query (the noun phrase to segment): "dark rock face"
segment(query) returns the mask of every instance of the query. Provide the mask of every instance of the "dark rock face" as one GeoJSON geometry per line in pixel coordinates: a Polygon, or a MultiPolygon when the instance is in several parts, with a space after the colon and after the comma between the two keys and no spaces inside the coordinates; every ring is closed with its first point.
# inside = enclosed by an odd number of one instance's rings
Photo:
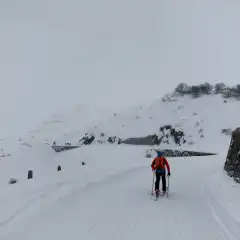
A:
{"type": "Polygon", "coordinates": [[[155,145],[159,145],[162,143],[170,144],[170,142],[174,142],[175,144],[180,146],[187,143],[187,140],[184,138],[185,136],[184,132],[176,129],[171,126],[173,125],[164,125],[159,128],[159,132],[158,135],[156,134],[140,137],[132,138],[128,138],[124,140],[116,136],[110,136],[106,137],[105,133],[100,133],[100,138],[98,138],[90,134],[86,133],[85,136],[80,139],[77,144],[73,145],[72,144],[67,142],[63,145],[57,145],[55,141],[52,145],[52,149],[53,147],[54,151],[59,152],[70,150],[76,148],[78,148],[84,145],[91,145],[92,143],[103,144],[107,143],[110,144],[119,144],[142,145],[146,145],[150,146],[155,145]]]}
{"type": "Polygon", "coordinates": [[[158,142],[158,137],[155,135],[148,135],[150,136],[135,138],[129,138],[127,139],[122,141],[122,143],[126,144],[135,145],[150,145],[148,146],[155,145],[156,143],[157,140],[158,142]]]}
{"type": "Polygon", "coordinates": [[[240,128],[238,128],[232,132],[232,136],[228,152],[224,168],[229,176],[235,178],[233,179],[237,182],[240,182],[240,128]]]}
{"type": "Polygon", "coordinates": [[[117,142],[118,141],[120,140],[116,137],[118,136],[110,136],[107,141],[112,144],[117,142]]]}
{"type": "Polygon", "coordinates": [[[56,152],[60,152],[69,150],[74,149],[79,147],[81,146],[74,146],[70,145],[72,146],[65,145],[61,146],[60,144],[60,146],[54,145],[52,145],[53,150],[56,152]]]}
{"type": "Polygon", "coordinates": [[[216,155],[215,153],[201,152],[191,151],[185,150],[181,150],[163,149],[148,149],[145,153],[145,157],[147,158],[151,158],[155,157],[157,152],[163,152],[164,156],[167,157],[183,157],[200,156],[207,156],[216,155]]]}
{"type": "Polygon", "coordinates": [[[161,143],[165,143],[169,144],[169,141],[172,140],[176,143],[175,144],[180,146],[188,142],[184,138],[185,135],[183,131],[178,130],[174,128],[170,125],[164,125],[166,126],[161,126],[159,129],[159,136],[156,135],[156,134],[143,137],[133,138],[129,138],[122,141],[122,143],[126,144],[137,145],[150,145],[148,146],[155,145],[160,145],[161,143]]]}
{"type": "Polygon", "coordinates": [[[53,148],[55,152],[61,152],[77,148],[81,147],[85,145],[90,145],[94,143],[103,144],[107,143],[112,144],[120,144],[122,143],[122,139],[116,136],[110,136],[104,140],[105,134],[103,133],[100,134],[100,139],[96,139],[96,137],[95,136],[91,134],[85,133],[85,136],[80,139],[77,143],[78,144],[73,145],[70,143],[68,143],[68,142],[63,145],[57,145],[56,142],[53,142],[52,147],[53,148]],[[104,139],[101,139],[102,138],[104,139]]]}
{"type": "Polygon", "coordinates": [[[180,157],[185,156],[183,157],[199,156],[207,156],[216,155],[215,153],[201,152],[192,151],[184,150],[177,150],[166,149],[162,150],[162,151],[166,157],[180,157]]]}
{"type": "Polygon", "coordinates": [[[79,140],[79,143],[83,145],[90,145],[92,142],[93,144],[93,142],[95,139],[96,138],[92,135],[90,135],[86,134],[83,138],[79,140]]]}
{"type": "Polygon", "coordinates": [[[33,172],[34,171],[30,170],[29,169],[27,179],[32,179],[33,177],[33,172]]]}

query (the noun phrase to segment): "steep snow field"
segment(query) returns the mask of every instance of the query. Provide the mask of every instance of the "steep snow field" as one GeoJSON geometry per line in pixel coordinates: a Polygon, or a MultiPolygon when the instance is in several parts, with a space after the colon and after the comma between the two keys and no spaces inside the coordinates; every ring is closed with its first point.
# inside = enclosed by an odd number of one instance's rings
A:
{"type": "MultiPolygon", "coordinates": [[[[239,187],[231,183],[222,172],[225,156],[182,158],[169,159],[172,169],[172,175],[170,179],[170,193],[168,199],[160,198],[158,202],[153,201],[150,195],[152,180],[152,174],[150,166],[151,160],[144,158],[145,147],[120,146],[90,146],[59,154],[46,153],[46,158],[41,158],[32,159],[32,166],[37,176],[31,180],[22,180],[15,185],[1,186],[0,205],[0,237],[5,240],[22,239],[66,239],[66,237],[73,239],[146,239],[156,237],[156,228],[164,239],[239,239],[240,233],[238,226],[239,214],[231,212],[240,200],[239,187]],[[60,163],[63,168],[63,172],[56,172],[56,167],[60,163]],[[85,166],[80,165],[83,160],[87,162],[85,166]]],[[[28,168],[23,165],[18,168],[19,178],[24,175],[28,168]]]]}

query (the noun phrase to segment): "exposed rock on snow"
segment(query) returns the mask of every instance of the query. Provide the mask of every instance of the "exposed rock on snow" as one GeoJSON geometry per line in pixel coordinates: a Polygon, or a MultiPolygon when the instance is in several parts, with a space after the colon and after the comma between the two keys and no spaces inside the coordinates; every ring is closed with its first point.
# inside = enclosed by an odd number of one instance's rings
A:
{"type": "Polygon", "coordinates": [[[233,177],[235,181],[240,183],[240,128],[237,128],[237,129],[233,131],[231,140],[227,156],[224,168],[230,177],[233,177]]]}
{"type": "Polygon", "coordinates": [[[81,147],[85,145],[90,145],[95,143],[99,144],[103,144],[107,143],[112,144],[121,144],[122,142],[122,141],[119,137],[115,136],[111,136],[107,137],[104,133],[100,133],[99,137],[97,137],[92,134],[85,133],[85,136],[81,138],[78,142],[74,144],[70,143],[66,143],[63,145],[57,145],[55,140],[54,143],[53,141],[52,147],[56,152],[60,152],[69,150],[81,147]]]}
{"type": "Polygon", "coordinates": [[[63,146],[52,145],[52,149],[53,148],[55,152],[60,152],[74,149],[80,147],[80,146],[65,145],[63,146]]]}
{"type": "Polygon", "coordinates": [[[239,88],[238,86],[230,87],[220,83],[213,86],[207,83],[204,83],[197,86],[189,86],[183,83],[178,86],[174,92],[164,96],[164,101],[158,100],[152,103],[129,108],[122,112],[112,113],[109,118],[97,123],[97,129],[95,123],[88,127],[81,127],[81,123],[78,128],[74,127],[68,130],[63,130],[62,137],[58,138],[48,138],[50,142],[56,139],[57,143],[53,148],[58,152],[67,150],[86,145],[99,144],[118,144],[147,145],[152,146],[154,145],[172,148],[185,146],[190,150],[201,148],[201,151],[222,151],[231,133],[231,129],[236,126],[239,114],[236,111],[239,103],[235,101],[239,88]],[[234,96],[228,100],[228,104],[223,104],[223,98],[225,95],[234,96]],[[220,144],[209,144],[209,142],[213,143],[220,139],[220,144]],[[226,121],[223,116],[229,116],[233,116],[226,121]],[[66,143],[71,143],[71,146],[66,146],[66,143]]]}
{"type": "Polygon", "coordinates": [[[146,150],[145,155],[146,158],[151,158],[155,157],[157,152],[160,151],[164,153],[164,156],[169,157],[181,157],[200,156],[207,156],[216,155],[215,153],[201,152],[191,151],[185,150],[181,150],[163,149],[155,149],[154,148],[146,150]]]}
{"type": "Polygon", "coordinates": [[[171,144],[169,143],[175,142],[173,143],[180,146],[183,144],[187,143],[187,141],[184,137],[185,135],[183,131],[175,129],[172,125],[165,125],[161,127],[160,127],[158,135],[157,134],[145,136],[146,137],[130,138],[126,139],[122,141],[122,143],[134,145],[159,145],[162,143],[171,144]]]}

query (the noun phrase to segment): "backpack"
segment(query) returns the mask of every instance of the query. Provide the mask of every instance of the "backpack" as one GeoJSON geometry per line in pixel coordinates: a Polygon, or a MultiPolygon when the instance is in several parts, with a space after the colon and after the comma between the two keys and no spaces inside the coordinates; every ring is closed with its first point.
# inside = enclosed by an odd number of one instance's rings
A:
{"type": "Polygon", "coordinates": [[[164,157],[156,157],[155,160],[155,169],[165,169],[165,164],[164,157]]]}

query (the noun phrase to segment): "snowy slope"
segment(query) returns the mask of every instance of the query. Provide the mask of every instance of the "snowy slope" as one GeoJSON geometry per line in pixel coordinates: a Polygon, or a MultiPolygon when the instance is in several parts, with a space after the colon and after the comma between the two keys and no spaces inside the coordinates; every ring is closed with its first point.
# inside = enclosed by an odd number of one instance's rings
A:
{"type": "Polygon", "coordinates": [[[220,96],[212,95],[199,98],[179,97],[170,102],[163,102],[159,99],[152,103],[132,107],[123,112],[105,111],[82,106],[62,114],[57,114],[20,137],[21,133],[50,113],[68,108],[77,102],[121,106],[143,99],[157,97],[180,81],[192,82],[207,79],[236,83],[239,75],[239,33],[238,29],[239,5],[236,1],[215,0],[151,1],[59,1],[38,1],[3,1],[0,8],[2,27],[0,42],[2,53],[0,57],[1,67],[0,76],[3,90],[0,98],[1,114],[1,134],[11,133],[12,137],[0,139],[0,239],[6,240],[37,239],[87,239],[91,240],[126,239],[155,239],[157,235],[165,240],[181,239],[186,240],[197,239],[240,240],[239,186],[226,176],[222,170],[230,137],[222,134],[221,130],[239,126],[239,102],[229,98],[225,104],[220,96]],[[160,147],[183,148],[222,153],[218,156],[169,159],[172,169],[169,199],[162,199],[158,202],[153,202],[148,194],[152,183],[151,161],[143,157],[147,147],[103,145],[93,145],[57,154],[48,146],[55,140],[59,143],[71,142],[76,143],[87,132],[98,136],[103,132],[106,136],[117,136],[123,138],[145,136],[151,134],[161,135],[159,127],[169,124],[186,134],[187,144],[178,147],[173,142],[160,147]],[[27,180],[27,170],[33,170],[34,179],[27,180]],[[17,184],[8,185],[9,178],[20,180],[17,184]],[[64,169],[57,173],[58,164],[64,169]]]}
{"type": "MultiPolygon", "coordinates": [[[[219,95],[207,95],[194,99],[189,96],[179,97],[175,97],[170,101],[164,102],[160,99],[152,103],[139,106],[134,106],[116,114],[105,121],[100,121],[95,127],[89,128],[85,128],[85,132],[95,135],[97,139],[101,139],[99,134],[103,133],[107,136],[116,136],[121,138],[138,137],[142,137],[154,134],[161,136],[160,127],[171,124],[176,129],[184,132],[187,144],[181,146],[181,148],[207,151],[214,151],[221,152],[227,150],[230,137],[221,133],[222,129],[235,129],[239,124],[240,113],[235,110],[239,108],[239,101],[229,98],[225,104],[224,99],[219,95]]],[[[82,137],[74,131],[66,136],[56,139],[58,143],[70,142],[75,143],[82,137]]],[[[170,146],[166,144],[166,147],[180,148],[176,144],[170,142],[170,146]]]]}
{"type": "MultiPolygon", "coordinates": [[[[168,97],[165,102],[160,99],[140,105],[129,107],[122,111],[115,111],[111,108],[103,108],[84,105],[78,105],[67,112],[55,114],[49,119],[44,121],[35,128],[18,138],[6,138],[0,139],[0,159],[9,158],[9,154],[16,155],[19,150],[27,148],[38,148],[45,144],[52,145],[54,140],[58,144],[63,145],[67,142],[77,145],[79,141],[86,133],[95,135],[96,140],[102,140],[106,142],[109,136],[115,136],[122,139],[134,137],[143,137],[155,134],[160,138],[163,134],[159,128],[169,124],[178,131],[184,132],[185,136],[186,144],[179,146],[171,138],[168,144],[161,144],[161,148],[182,148],[200,151],[217,152],[227,151],[230,138],[229,136],[221,133],[223,129],[228,129],[232,130],[239,126],[239,121],[240,113],[235,110],[239,108],[239,101],[233,98],[225,99],[220,95],[210,94],[212,95],[204,95],[198,98],[193,98],[190,96],[180,96],[168,97]],[[104,137],[100,137],[103,132],[104,137]]],[[[164,131],[164,135],[169,134],[169,131],[164,131]]]]}
{"type": "MultiPolygon", "coordinates": [[[[215,184],[213,180],[217,181],[216,174],[220,174],[224,160],[224,156],[169,159],[172,169],[172,176],[170,180],[170,193],[168,199],[161,199],[157,202],[152,201],[149,194],[151,190],[152,174],[150,167],[150,161],[144,158],[142,154],[145,149],[141,147],[119,146],[90,146],[82,149],[66,152],[51,159],[50,169],[52,164],[62,162],[65,171],[57,173],[49,172],[43,175],[39,174],[35,180],[21,182],[6,189],[1,194],[1,226],[0,233],[1,239],[7,240],[19,239],[64,239],[68,238],[75,239],[147,239],[156,237],[156,227],[164,239],[229,239],[234,240],[240,237],[239,227],[232,233],[232,226],[224,222],[225,217],[237,226],[237,220],[230,210],[226,208],[227,204],[234,201],[226,201],[224,206],[220,205],[218,199],[213,198],[219,196],[211,189],[215,184]],[[80,166],[80,159],[85,159],[87,163],[84,167],[80,166]]],[[[222,175],[219,183],[225,181],[222,175]]],[[[231,189],[236,193],[237,189],[231,189]]]]}
{"type": "Polygon", "coordinates": [[[50,118],[40,123],[29,131],[24,134],[15,136],[16,137],[11,136],[0,139],[0,160],[9,159],[13,159],[17,157],[28,150],[30,151],[30,153],[36,149],[41,148],[44,144],[51,145],[54,140],[64,137],[67,137],[70,133],[72,138],[74,135],[81,136],[85,133],[85,130],[91,127],[92,129],[100,121],[106,120],[115,113],[111,108],[103,107],[94,107],[90,105],[84,104],[79,104],[74,107],[69,107],[69,111],[64,111],[53,114],[50,118]]]}
{"type": "Polygon", "coordinates": [[[238,105],[238,101],[229,99],[225,104],[220,96],[208,96],[192,99],[186,96],[177,98],[171,102],[163,102],[159,100],[152,104],[134,107],[116,115],[110,111],[104,112],[81,107],[67,113],[55,116],[41,126],[36,128],[38,131],[28,133],[18,144],[15,153],[1,161],[0,176],[0,185],[1,189],[0,200],[0,238],[9,240],[18,239],[40,239],[47,238],[65,239],[69,236],[73,239],[147,239],[155,236],[154,230],[158,227],[164,239],[238,239],[240,235],[238,224],[239,218],[239,212],[234,211],[240,199],[238,186],[232,186],[231,180],[227,180],[222,170],[230,137],[221,134],[221,128],[234,128],[237,124],[238,114],[235,110],[238,105]],[[152,201],[149,195],[152,185],[151,159],[145,158],[145,152],[149,147],[141,147],[121,145],[106,145],[96,144],[57,154],[49,146],[54,139],[59,138],[61,142],[68,140],[73,141],[86,132],[101,133],[124,137],[133,136],[142,136],[159,132],[159,127],[166,124],[171,124],[176,128],[184,131],[189,138],[193,140],[196,144],[182,147],[221,152],[219,156],[169,159],[172,170],[169,199],[162,199],[158,202],[152,201]],[[33,170],[34,179],[27,180],[27,170],[33,170]],[[9,178],[14,178],[20,181],[12,186],[8,184],[9,178]],[[203,128],[204,138],[200,138],[199,129],[203,128]],[[62,166],[62,171],[57,172],[58,165],[62,166]],[[220,188],[221,192],[216,191],[220,188]]]}

